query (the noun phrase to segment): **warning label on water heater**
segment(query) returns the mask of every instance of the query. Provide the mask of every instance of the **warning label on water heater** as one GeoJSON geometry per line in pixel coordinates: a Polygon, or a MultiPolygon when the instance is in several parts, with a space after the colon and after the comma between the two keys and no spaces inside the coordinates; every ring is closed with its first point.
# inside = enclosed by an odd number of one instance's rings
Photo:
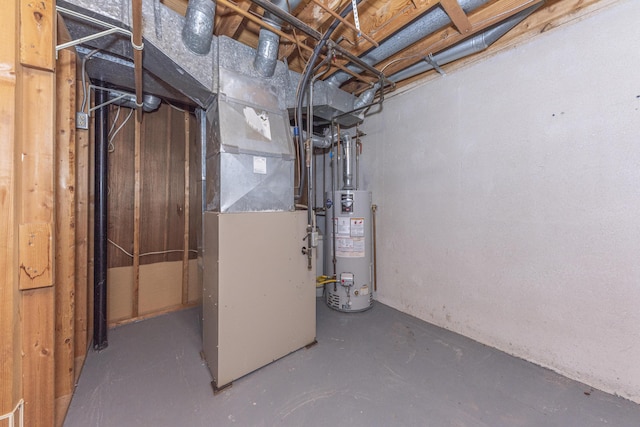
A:
{"type": "Polygon", "coordinates": [[[350,233],[351,237],[364,237],[365,235],[364,222],[364,218],[351,218],[350,221],[350,233]]]}
{"type": "Polygon", "coordinates": [[[336,246],[335,248],[337,257],[341,257],[356,258],[365,257],[365,237],[364,218],[357,218],[339,217],[333,219],[336,223],[336,246]]]}
{"type": "Polygon", "coordinates": [[[338,237],[336,240],[336,257],[345,257],[356,258],[365,256],[365,243],[364,238],[344,238],[338,237]]]}

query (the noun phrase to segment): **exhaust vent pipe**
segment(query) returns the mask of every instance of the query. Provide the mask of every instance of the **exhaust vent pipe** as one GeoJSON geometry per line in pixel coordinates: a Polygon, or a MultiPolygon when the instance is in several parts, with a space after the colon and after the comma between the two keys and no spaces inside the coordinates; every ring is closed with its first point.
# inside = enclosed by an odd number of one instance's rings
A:
{"type": "MultiPolygon", "coordinates": [[[[261,76],[268,78],[273,76],[277,63],[280,38],[277,34],[265,28],[261,28],[259,35],[258,45],[254,62],[254,67],[261,76]]],[[[271,0],[272,3],[281,9],[287,12],[296,8],[302,0],[292,0],[287,2],[286,0],[271,0]]],[[[281,29],[282,22],[279,18],[268,12],[264,13],[264,21],[276,28],[281,29]]]]}
{"type": "Polygon", "coordinates": [[[485,50],[541,6],[541,2],[518,13],[482,33],[476,35],[459,43],[444,51],[429,57],[390,76],[389,80],[396,82],[413,77],[430,70],[438,66],[444,65],[462,58],[485,50]]]}
{"type": "Polygon", "coordinates": [[[210,0],[189,0],[187,8],[185,24],[182,30],[182,39],[184,44],[188,49],[197,54],[204,55],[208,54],[210,50],[213,36],[213,32],[215,12],[215,4],[210,0]]]}

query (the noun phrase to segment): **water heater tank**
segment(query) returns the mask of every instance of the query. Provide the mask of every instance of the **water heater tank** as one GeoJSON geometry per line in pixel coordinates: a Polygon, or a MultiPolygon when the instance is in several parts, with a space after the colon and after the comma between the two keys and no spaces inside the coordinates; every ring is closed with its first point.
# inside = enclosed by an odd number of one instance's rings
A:
{"type": "Polygon", "coordinates": [[[341,190],[326,193],[327,209],[326,222],[327,238],[324,243],[325,247],[325,274],[335,273],[336,281],[325,286],[325,297],[328,306],[339,311],[350,312],[364,311],[370,308],[373,302],[372,271],[372,230],[371,213],[372,197],[370,191],[350,190],[341,190]],[[334,253],[335,255],[335,271],[334,268],[334,253]]]}

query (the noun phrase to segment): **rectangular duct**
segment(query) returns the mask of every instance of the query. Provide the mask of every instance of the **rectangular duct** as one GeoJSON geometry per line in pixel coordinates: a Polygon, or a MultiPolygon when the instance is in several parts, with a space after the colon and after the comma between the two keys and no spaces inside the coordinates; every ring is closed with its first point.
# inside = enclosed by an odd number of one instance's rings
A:
{"type": "Polygon", "coordinates": [[[219,96],[216,104],[207,111],[207,128],[206,169],[207,173],[206,206],[207,211],[221,212],[294,211],[294,173],[295,151],[289,125],[288,112],[281,108],[278,94],[282,88],[270,84],[268,80],[260,80],[240,75],[231,69],[219,68],[219,96]]]}

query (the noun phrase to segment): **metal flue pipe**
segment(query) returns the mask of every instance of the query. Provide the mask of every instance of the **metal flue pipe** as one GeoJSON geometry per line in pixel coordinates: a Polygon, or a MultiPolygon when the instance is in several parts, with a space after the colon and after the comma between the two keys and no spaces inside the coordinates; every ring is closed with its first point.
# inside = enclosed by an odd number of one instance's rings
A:
{"type": "Polygon", "coordinates": [[[187,8],[185,23],[182,30],[182,39],[184,44],[188,49],[197,54],[204,55],[208,54],[210,50],[213,36],[214,21],[215,15],[215,4],[210,0],[189,0],[187,8]]]}
{"type": "MultiPolygon", "coordinates": [[[[450,18],[441,7],[436,7],[381,43],[379,47],[372,49],[368,52],[360,57],[361,60],[373,66],[403,49],[417,42],[432,33],[451,23],[450,18]]],[[[460,5],[465,12],[468,13],[489,2],[489,0],[458,0],[460,5]]],[[[339,71],[325,81],[338,86],[340,86],[352,77],[349,74],[343,71],[339,71]]],[[[346,67],[357,73],[361,73],[362,69],[355,64],[350,64],[346,67]]]]}
{"type": "Polygon", "coordinates": [[[542,2],[517,13],[506,20],[483,32],[461,42],[444,51],[429,57],[390,76],[389,80],[396,82],[412,77],[430,70],[438,66],[444,65],[462,58],[485,50],[505,34],[521,22],[528,16],[541,6],[542,2]]]}

